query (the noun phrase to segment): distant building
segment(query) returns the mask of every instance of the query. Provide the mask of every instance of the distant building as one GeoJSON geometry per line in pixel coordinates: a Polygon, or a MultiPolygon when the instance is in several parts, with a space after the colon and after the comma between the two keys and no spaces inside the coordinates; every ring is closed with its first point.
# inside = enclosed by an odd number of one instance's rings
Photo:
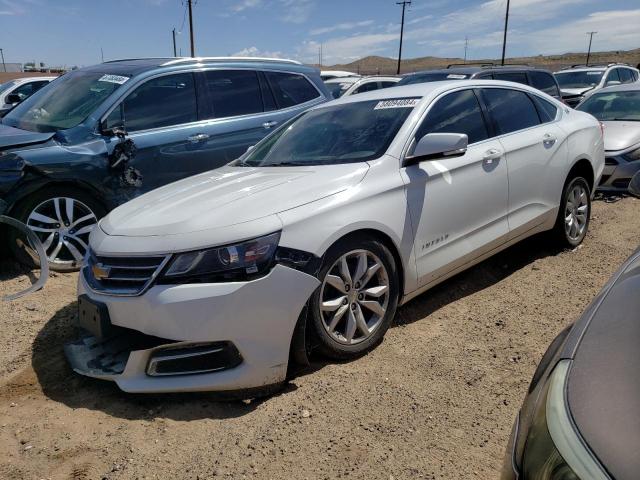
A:
{"type": "Polygon", "coordinates": [[[21,63],[3,63],[5,64],[0,64],[0,72],[9,72],[13,73],[17,72],[21,72],[23,71],[23,67],[21,63]]]}

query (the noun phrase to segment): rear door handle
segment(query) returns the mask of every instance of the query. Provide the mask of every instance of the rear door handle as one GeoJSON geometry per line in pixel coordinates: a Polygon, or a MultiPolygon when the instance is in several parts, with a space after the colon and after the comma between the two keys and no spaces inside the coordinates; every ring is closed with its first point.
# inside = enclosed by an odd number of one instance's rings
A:
{"type": "Polygon", "coordinates": [[[492,148],[485,152],[484,156],[482,158],[483,162],[487,164],[492,164],[494,160],[499,160],[502,156],[502,151],[498,150],[499,149],[492,148]]]}
{"type": "Polygon", "coordinates": [[[545,147],[550,147],[552,146],[556,143],[557,139],[557,138],[550,134],[545,134],[543,137],[543,143],[545,147]]]}
{"type": "Polygon", "coordinates": [[[197,143],[205,141],[209,139],[211,137],[207,134],[203,133],[200,133],[187,137],[187,140],[192,143],[197,143]]]}
{"type": "Polygon", "coordinates": [[[277,125],[279,123],[276,121],[267,121],[269,122],[265,122],[261,125],[266,129],[269,129],[277,125]]]}

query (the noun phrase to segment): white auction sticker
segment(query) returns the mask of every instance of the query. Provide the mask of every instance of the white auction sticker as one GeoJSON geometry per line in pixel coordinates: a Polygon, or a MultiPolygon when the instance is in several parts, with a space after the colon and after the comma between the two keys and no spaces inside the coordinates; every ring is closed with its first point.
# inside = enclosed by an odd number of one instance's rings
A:
{"type": "Polygon", "coordinates": [[[379,101],[374,108],[374,110],[382,109],[395,108],[411,108],[417,105],[419,101],[419,98],[405,98],[401,99],[391,99],[387,100],[379,101]]]}
{"type": "Polygon", "coordinates": [[[113,83],[118,84],[122,84],[126,82],[129,78],[130,77],[116,75],[104,74],[98,81],[113,83]]]}
{"type": "Polygon", "coordinates": [[[449,74],[448,73],[447,78],[452,79],[465,79],[466,77],[466,75],[460,74],[449,74]]]}

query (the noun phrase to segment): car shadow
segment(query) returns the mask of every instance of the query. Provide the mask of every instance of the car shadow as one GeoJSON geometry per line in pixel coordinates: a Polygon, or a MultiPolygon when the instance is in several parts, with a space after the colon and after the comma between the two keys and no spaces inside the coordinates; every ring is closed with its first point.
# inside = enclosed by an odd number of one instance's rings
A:
{"type": "Polygon", "coordinates": [[[31,269],[18,263],[17,261],[9,259],[0,259],[0,281],[6,281],[15,279],[20,277],[24,277],[28,278],[32,285],[39,279],[40,269],[31,269]]]}
{"type": "MultiPolygon", "coordinates": [[[[138,419],[168,418],[173,420],[188,421],[206,418],[224,419],[239,417],[250,413],[274,396],[285,395],[296,390],[295,379],[317,372],[329,363],[312,356],[310,366],[292,369],[287,382],[281,390],[268,396],[246,400],[225,400],[217,394],[207,393],[135,394],[122,392],[115,383],[84,377],[73,372],[64,357],[63,346],[77,335],[72,323],[76,315],[77,303],[73,302],[59,310],[45,325],[35,339],[32,349],[32,366],[44,394],[50,399],[74,409],[83,408],[102,411],[112,416],[129,420],[138,419]]],[[[406,325],[425,318],[447,305],[493,285],[540,258],[557,255],[561,250],[548,243],[544,236],[536,236],[517,244],[431,289],[427,295],[421,295],[399,309],[393,327],[406,325]]]]}

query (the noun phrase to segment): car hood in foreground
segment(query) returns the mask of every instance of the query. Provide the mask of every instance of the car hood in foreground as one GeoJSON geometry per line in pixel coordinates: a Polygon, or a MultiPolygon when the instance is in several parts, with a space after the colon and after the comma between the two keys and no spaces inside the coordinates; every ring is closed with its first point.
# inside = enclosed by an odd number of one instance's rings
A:
{"type": "Polygon", "coordinates": [[[605,121],[604,142],[606,151],[615,151],[622,150],[640,143],[640,121],[605,121]]]}
{"type": "Polygon", "coordinates": [[[589,447],[612,476],[618,480],[636,479],[640,470],[640,456],[638,450],[640,443],[640,336],[640,249],[626,264],[596,307],[593,316],[584,329],[575,333],[582,336],[578,343],[568,380],[567,393],[569,408],[578,429],[589,447]]]}
{"type": "Polygon", "coordinates": [[[132,236],[170,236],[221,228],[244,223],[278,213],[338,193],[358,184],[364,177],[369,167],[367,163],[353,163],[340,165],[299,167],[270,167],[256,168],[227,166],[185,179],[150,192],[119,207],[110,213],[100,224],[102,229],[107,235],[132,236]]]}
{"type": "Polygon", "coordinates": [[[46,133],[33,132],[12,127],[0,123],[0,150],[25,145],[44,142],[48,140],[54,136],[54,132],[46,133]]]}

